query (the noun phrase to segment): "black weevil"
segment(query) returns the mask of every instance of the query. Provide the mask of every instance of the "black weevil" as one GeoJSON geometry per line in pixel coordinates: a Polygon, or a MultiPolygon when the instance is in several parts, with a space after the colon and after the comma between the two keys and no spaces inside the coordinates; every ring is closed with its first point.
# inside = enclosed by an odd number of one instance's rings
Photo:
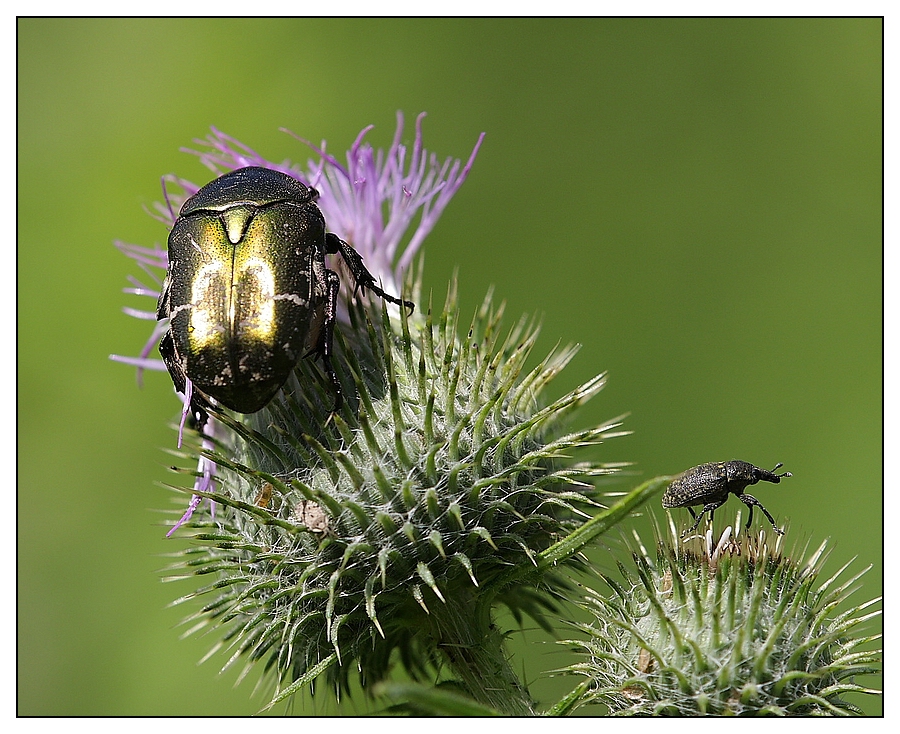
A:
{"type": "Polygon", "coordinates": [[[782,535],[784,531],[778,528],[772,516],[754,496],[744,492],[745,488],[762,480],[776,484],[780,483],[782,477],[793,476],[788,472],[777,474],[773,473],[783,465],[779,462],[772,471],[761,469],[745,461],[731,460],[732,461],[707,463],[691,468],[677,476],[670,484],[663,495],[662,503],[665,508],[676,508],[687,507],[695,521],[694,525],[683,533],[682,537],[697,528],[704,513],[708,512],[711,520],[715,510],[727,501],[729,493],[735,494],[749,509],[749,516],[746,527],[750,527],[754,507],[759,507],[769,520],[777,534],[782,535]],[[704,505],[698,516],[691,507],[704,505]]]}

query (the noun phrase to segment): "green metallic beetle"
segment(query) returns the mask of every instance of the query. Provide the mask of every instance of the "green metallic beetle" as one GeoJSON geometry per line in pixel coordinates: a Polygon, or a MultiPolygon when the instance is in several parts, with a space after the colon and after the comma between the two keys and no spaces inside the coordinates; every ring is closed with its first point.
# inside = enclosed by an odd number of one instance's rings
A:
{"type": "Polygon", "coordinates": [[[364,265],[360,254],[336,235],[327,232],[323,215],[315,203],[319,192],[284,173],[260,167],[247,167],[228,172],[203,187],[183,205],[168,238],[168,269],[158,304],[157,319],[169,319],[169,327],[158,348],[178,392],[185,393],[187,378],[194,385],[189,409],[200,424],[206,423],[209,398],[239,413],[252,413],[264,408],[284,384],[300,357],[313,353],[321,358],[335,396],[335,411],[341,406],[343,394],[331,362],[340,278],[326,266],[325,255],[340,253],[354,278],[356,291],[368,289],[385,300],[413,309],[414,304],[384,293],[364,265]]]}
{"type": "Polygon", "coordinates": [[[782,535],[784,531],[777,527],[773,517],[755,497],[743,491],[748,486],[763,481],[779,484],[782,477],[792,477],[791,473],[774,474],[783,465],[779,462],[771,472],[739,460],[706,463],[687,470],[676,477],[667,488],[661,501],[665,508],[687,508],[695,520],[694,525],[683,533],[682,537],[697,528],[704,513],[708,512],[711,522],[714,511],[727,501],[729,493],[735,494],[750,510],[746,528],[750,528],[754,507],[759,507],[771,523],[777,534],[782,535]],[[691,507],[704,505],[698,516],[691,507]]]}

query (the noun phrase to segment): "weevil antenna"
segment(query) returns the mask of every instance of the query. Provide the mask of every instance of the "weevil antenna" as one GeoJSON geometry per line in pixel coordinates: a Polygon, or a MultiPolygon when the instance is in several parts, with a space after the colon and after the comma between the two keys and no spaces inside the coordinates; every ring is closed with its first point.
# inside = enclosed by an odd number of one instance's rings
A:
{"type": "MultiPolygon", "coordinates": [[[[778,462],[771,472],[773,475],[777,470],[783,466],[783,462],[778,462]]],[[[784,472],[784,473],[776,475],[778,478],[785,477],[792,477],[792,474],[789,472],[784,472]]]]}

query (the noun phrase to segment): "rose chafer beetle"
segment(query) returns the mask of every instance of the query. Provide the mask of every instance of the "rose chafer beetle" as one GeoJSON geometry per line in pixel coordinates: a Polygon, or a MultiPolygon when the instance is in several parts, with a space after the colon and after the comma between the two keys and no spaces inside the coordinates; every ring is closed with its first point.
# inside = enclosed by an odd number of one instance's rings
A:
{"type": "Polygon", "coordinates": [[[252,413],[264,408],[284,384],[301,356],[314,354],[321,358],[335,396],[335,411],[339,409],[344,395],[331,362],[340,278],[326,266],[325,255],[340,253],[355,281],[355,290],[369,290],[387,301],[413,309],[415,304],[384,293],[364,264],[361,256],[348,244],[326,229],[324,218],[316,203],[318,192],[285,173],[259,167],[248,167],[231,171],[209,183],[184,202],[168,238],[168,269],[158,304],[157,319],[169,319],[169,327],[158,348],[178,392],[185,393],[187,378],[194,386],[189,409],[201,425],[208,420],[209,398],[239,413],[252,413]]]}
{"type": "Polygon", "coordinates": [[[752,519],[754,507],[759,507],[771,523],[777,534],[783,535],[784,531],[777,527],[773,517],[757,499],[744,491],[747,486],[763,481],[779,484],[782,478],[793,476],[788,472],[777,474],[773,473],[783,465],[779,462],[772,471],[761,469],[745,461],[731,460],[732,461],[707,463],[691,468],[674,478],[664,493],[662,503],[665,508],[687,508],[695,520],[694,525],[683,533],[682,537],[697,528],[704,513],[708,512],[710,523],[716,509],[727,501],[729,493],[736,495],[749,509],[749,517],[745,527],[749,529],[752,519]],[[694,512],[693,506],[704,505],[699,515],[694,512]]]}

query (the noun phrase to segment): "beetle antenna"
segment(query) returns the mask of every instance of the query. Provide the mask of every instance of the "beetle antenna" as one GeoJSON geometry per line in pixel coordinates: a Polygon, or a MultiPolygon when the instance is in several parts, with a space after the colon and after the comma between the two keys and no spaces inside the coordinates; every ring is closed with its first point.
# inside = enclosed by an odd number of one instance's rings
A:
{"type": "MultiPolygon", "coordinates": [[[[776,475],[778,478],[785,477],[792,477],[792,474],[789,472],[784,472],[784,473],[776,475]]],[[[773,469],[771,473],[775,473],[777,470],[783,466],[783,462],[779,462],[773,469]]]]}

